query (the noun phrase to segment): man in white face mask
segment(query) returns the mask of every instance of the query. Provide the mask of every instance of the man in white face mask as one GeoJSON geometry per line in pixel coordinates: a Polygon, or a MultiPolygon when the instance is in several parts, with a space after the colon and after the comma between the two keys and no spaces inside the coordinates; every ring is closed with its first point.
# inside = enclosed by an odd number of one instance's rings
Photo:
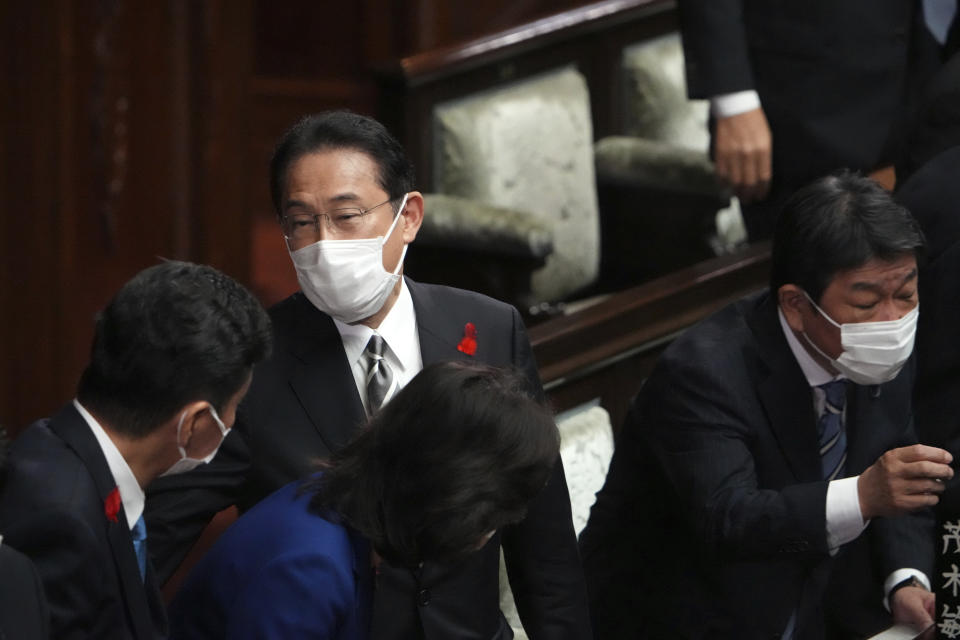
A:
{"type": "MultiPolygon", "coordinates": [[[[291,481],[311,475],[317,462],[342,448],[359,427],[427,364],[454,359],[521,369],[534,397],[543,393],[521,317],[511,306],[472,292],[421,283],[403,277],[403,261],[424,217],[424,198],[414,187],[413,171],[403,149],[378,121],[348,112],[328,112],[304,118],[283,136],[271,161],[271,193],[279,221],[278,234],[293,263],[301,290],[270,309],[277,345],[273,356],[259,368],[233,433],[211,465],[160,483],[148,514],[168,535],[167,546],[156,545],[165,575],[172,572],[211,515],[235,503],[245,509],[291,481]]],[[[472,558],[455,568],[429,563],[417,571],[381,565],[373,619],[374,638],[447,637],[506,638],[512,634],[499,608],[499,559],[502,546],[519,610],[531,636],[578,640],[589,636],[588,611],[562,464],[558,460],[547,487],[531,504],[526,520],[497,532],[472,558]]]]}
{"type": "Polygon", "coordinates": [[[212,458],[234,421],[239,402],[249,387],[253,366],[267,356],[271,342],[269,317],[258,301],[238,283],[210,267],[171,261],[146,269],[125,285],[98,318],[90,361],[80,381],[76,399],[50,419],[37,422],[20,434],[11,451],[0,489],[0,530],[5,542],[30,557],[38,569],[50,606],[52,638],[121,638],[150,639],[165,636],[166,619],[158,585],[148,558],[149,538],[143,516],[146,487],[159,475],[181,473],[212,458]]]}
{"type": "Polygon", "coordinates": [[[717,313],[672,344],[645,385],[626,424],[607,479],[581,541],[589,583],[618,585],[619,571],[641,576],[634,615],[645,621],[650,637],[667,637],[669,629],[681,637],[795,638],[866,637],[897,620],[922,628],[932,623],[935,602],[931,591],[933,524],[929,510],[952,473],[948,451],[916,444],[911,415],[914,334],[919,311],[916,258],[924,242],[915,220],[875,183],[850,173],[822,179],[796,193],[781,212],[773,245],[771,291],[751,296],[717,313]],[[638,558],[635,549],[657,549],[638,558]],[[627,550],[616,541],[630,539],[627,550]]]}

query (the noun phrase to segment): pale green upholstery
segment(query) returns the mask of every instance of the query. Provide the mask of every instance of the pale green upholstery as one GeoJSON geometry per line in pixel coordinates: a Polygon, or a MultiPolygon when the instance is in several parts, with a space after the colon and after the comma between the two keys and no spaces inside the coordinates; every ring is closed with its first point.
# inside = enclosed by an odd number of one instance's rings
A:
{"type": "MultiPolygon", "coordinates": [[[[586,525],[596,494],[603,486],[614,450],[614,440],[609,413],[595,402],[591,402],[556,416],[557,425],[561,436],[561,455],[570,496],[574,530],[578,536],[586,525]]],[[[508,581],[503,556],[501,551],[500,581],[501,585],[500,607],[513,630],[516,640],[525,640],[527,636],[522,628],[508,581]]]]}
{"type": "Polygon", "coordinates": [[[609,178],[632,182],[639,187],[673,188],[678,190],[707,195],[715,195],[723,191],[717,185],[712,165],[705,153],[645,138],[621,136],[611,136],[598,141],[595,147],[597,173],[609,178]]]}
{"type": "Polygon", "coordinates": [[[554,252],[532,276],[532,302],[556,301],[591,285],[597,277],[599,261],[599,223],[596,193],[589,97],[584,77],[573,68],[564,68],[436,106],[434,113],[434,190],[504,208],[527,211],[552,232],[554,252]]]}
{"type": "Polygon", "coordinates": [[[667,143],[671,146],[698,151],[706,157],[709,145],[708,118],[709,112],[707,100],[689,100],[687,96],[682,46],[678,33],[673,33],[630,46],[624,50],[623,56],[625,100],[627,105],[624,134],[667,143]]]}
{"type": "Polygon", "coordinates": [[[426,215],[418,235],[417,245],[443,245],[451,248],[529,257],[533,259],[545,260],[553,251],[553,236],[549,227],[536,216],[528,212],[487,205],[478,201],[445,194],[424,194],[426,215]]]}
{"type": "Polygon", "coordinates": [[[716,252],[730,251],[743,244],[746,238],[738,201],[715,181],[713,165],[708,156],[710,139],[708,127],[709,107],[706,100],[689,100],[687,96],[682,45],[678,33],[672,33],[625,48],[623,56],[623,82],[625,101],[625,137],[600,140],[597,145],[597,171],[601,181],[622,182],[627,174],[640,185],[656,186],[659,190],[695,196],[714,196],[718,202],[711,208],[716,212],[709,241],[716,252]]]}

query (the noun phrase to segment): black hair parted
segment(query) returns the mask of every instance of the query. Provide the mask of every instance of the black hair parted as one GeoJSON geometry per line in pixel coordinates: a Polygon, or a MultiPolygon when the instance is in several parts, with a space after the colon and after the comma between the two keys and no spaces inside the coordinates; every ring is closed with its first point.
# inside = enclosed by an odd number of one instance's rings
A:
{"type": "Polygon", "coordinates": [[[245,287],[212,267],[177,261],[166,261],[142,271],[123,286],[97,318],[90,360],[78,386],[78,400],[114,429],[131,437],[144,437],[190,402],[205,399],[220,412],[228,400],[239,391],[250,375],[254,366],[268,356],[272,341],[270,320],[262,306],[245,287]]]}
{"type": "Polygon", "coordinates": [[[302,156],[327,150],[348,149],[363,152],[373,160],[379,171],[377,181],[387,194],[390,200],[396,200],[414,189],[414,170],[403,148],[393,135],[379,122],[369,117],[342,110],[336,110],[305,116],[284,133],[277,145],[270,162],[270,181],[271,199],[278,217],[282,215],[282,199],[289,169],[302,156]]]}
{"type": "Polygon", "coordinates": [[[895,202],[889,193],[873,180],[847,170],[819,179],[797,191],[785,203],[777,221],[772,250],[771,291],[775,292],[786,283],[802,287],[818,304],[824,291],[837,273],[860,267],[874,259],[892,261],[904,255],[921,256],[925,243],[920,227],[909,211],[895,202]]]}
{"type": "Polygon", "coordinates": [[[526,379],[516,372],[465,363],[448,362],[429,365],[372,418],[364,431],[327,463],[325,472],[303,486],[313,493],[310,507],[318,513],[330,509],[370,540],[377,553],[396,566],[413,567],[424,561],[451,562],[476,549],[484,534],[524,519],[528,502],[545,486],[559,453],[559,435],[550,410],[526,394],[526,379]]]}

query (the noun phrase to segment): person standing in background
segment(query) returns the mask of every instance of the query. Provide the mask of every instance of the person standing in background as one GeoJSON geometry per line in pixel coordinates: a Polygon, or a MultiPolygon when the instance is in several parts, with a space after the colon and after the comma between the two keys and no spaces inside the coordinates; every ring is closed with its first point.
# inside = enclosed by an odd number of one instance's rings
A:
{"type": "Polygon", "coordinates": [[[777,214],[787,196],[814,179],[844,168],[866,173],[894,162],[898,144],[898,130],[906,100],[911,41],[916,30],[917,0],[780,0],[680,0],[678,4],[689,97],[710,99],[712,119],[712,149],[718,177],[732,185],[744,206],[743,213],[751,241],[772,236],[777,214]]]}

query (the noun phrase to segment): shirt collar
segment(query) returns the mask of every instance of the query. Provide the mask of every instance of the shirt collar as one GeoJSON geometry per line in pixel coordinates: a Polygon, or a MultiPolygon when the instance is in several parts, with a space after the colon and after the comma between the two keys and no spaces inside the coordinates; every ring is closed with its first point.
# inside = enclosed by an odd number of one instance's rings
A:
{"type": "Polygon", "coordinates": [[[145,502],[145,494],[132,471],[113,441],[102,427],[90,413],[80,404],[78,400],[74,399],[73,404],[90,428],[96,438],[105,457],[109,468],[120,494],[127,520],[128,525],[131,530],[143,513],[145,502]]]}
{"type": "MultiPolygon", "coordinates": [[[[405,281],[401,278],[401,287],[398,298],[375,332],[382,337],[390,351],[394,354],[404,371],[416,366],[419,359],[419,341],[415,340],[417,327],[415,310],[411,295],[405,281]]],[[[352,365],[361,357],[374,330],[363,324],[347,324],[333,317],[336,328],[341,336],[348,361],[352,365]]]]}
{"type": "Polygon", "coordinates": [[[800,342],[788,324],[782,311],[778,305],[778,315],[781,327],[792,352],[810,386],[816,387],[844,377],[841,375],[834,375],[822,367],[810,354],[800,342]]]}

